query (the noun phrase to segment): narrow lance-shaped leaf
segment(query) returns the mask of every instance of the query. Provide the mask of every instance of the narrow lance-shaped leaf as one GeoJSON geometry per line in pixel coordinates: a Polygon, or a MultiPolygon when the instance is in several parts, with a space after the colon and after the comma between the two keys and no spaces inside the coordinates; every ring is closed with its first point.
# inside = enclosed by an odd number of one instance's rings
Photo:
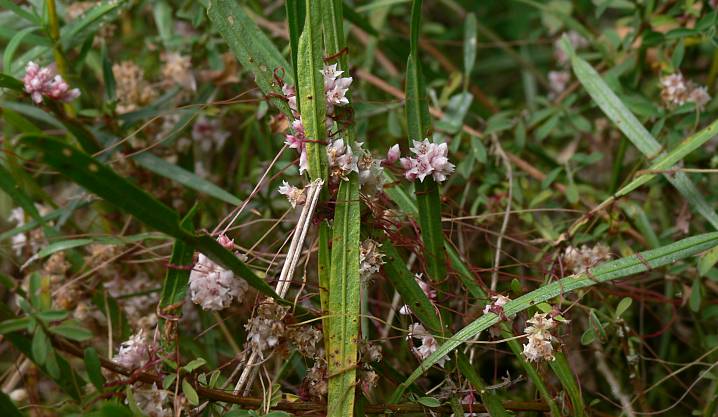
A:
{"type": "Polygon", "coordinates": [[[321,9],[321,2],[306,0],[306,18],[303,32],[299,39],[298,54],[298,79],[297,94],[303,125],[307,139],[306,148],[309,174],[312,180],[320,179],[326,179],[328,173],[326,151],[326,101],[324,91],[324,82],[322,74],[323,60],[321,9]]]}
{"type": "MultiPolygon", "coordinates": [[[[651,159],[659,157],[663,158],[662,146],[649,132],[615,94],[591,65],[575,54],[568,41],[564,39],[562,43],[563,48],[570,54],[574,73],[591,97],[606,115],[647,158],[651,159]]],[[[666,178],[713,227],[718,229],[718,216],[711,205],[705,200],[696,187],[684,172],[678,172],[674,174],[665,174],[666,178]]],[[[691,143],[697,144],[702,141],[696,140],[691,143]]],[[[687,146],[685,150],[690,151],[691,146],[687,146]]],[[[683,157],[678,152],[679,160],[683,157]]]]}
{"type": "MultiPolygon", "coordinates": [[[[424,245],[427,268],[427,273],[432,280],[442,280],[446,274],[444,240],[441,222],[441,206],[438,186],[432,178],[427,177],[422,181],[417,181],[415,185],[422,241],[424,245]]],[[[406,115],[410,147],[413,140],[421,141],[426,137],[430,128],[430,119],[424,79],[417,53],[418,49],[420,20],[421,20],[421,0],[414,0],[412,8],[411,35],[411,53],[407,61],[406,100],[406,115]]]]}
{"type": "MultiPolygon", "coordinates": [[[[181,316],[182,312],[181,304],[186,300],[187,288],[190,274],[194,251],[194,247],[185,243],[184,241],[177,239],[174,244],[168,267],[163,284],[159,305],[160,310],[163,316],[181,316]]],[[[197,206],[195,205],[183,219],[180,225],[183,229],[188,231],[193,230],[193,218],[196,212],[197,206]]],[[[166,340],[163,336],[163,341],[168,348],[172,348],[174,341],[166,340]]],[[[163,328],[166,325],[164,317],[161,317],[160,324],[163,328]]]]}
{"type": "MultiPolygon", "coordinates": [[[[386,276],[409,307],[413,315],[417,317],[427,330],[435,336],[438,344],[442,344],[450,333],[437,313],[434,306],[420,287],[393,246],[389,241],[385,241],[382,247],[387,259],[383,267],[386,276]]],[[[456,356],[458,369],[469,381],[480,394],[482,402],[493,417],[508,415],[499,398],[494,391],[485,390],[486,384],[463,352],[458,352],[456,356]]],[[[392,401],[399,401],[404,390],[402,386],[392,397],[392,401]]]]}
{"type": "MultiPolygon", "coordinates": [[[[671,264],[678,260],[693,256],[718,245],[718,232],[713,232],[690,237],[654,250],[645,251],[635,255],[604,263],[592,269],[590,277],[587,273],[576,274],[551,283],[509,302],[503,306],[504,314],[508,316],[517,314],[539,303],[547,301],[555,297],[568,294],[576,290],[625,277],[652,269],[671,264]]],[[[500,317],[493,313],[489,313],[482,316],[458,332],[426,359],[421,365],[402,385],[408,386],[444,356],[464,343],[500,321],[500,317]]]]}
{"type": "Polygon", "coordinates": [[[263,280],[256,275],[232,253],[221,245],[209,235],[189,233],[180,226],[179,216],[176,212],[92,157],[56,139],[42,136],[25,136],[22,141],[38,150],[41,160],[64,174],[83,187],[106,200],[113,205],[127,212],[149,226],[195,247],[211,259],[243,278],[252,286],[261,292],[271,297],[278,298],[273,289],[263,280]]]}
{"type": "MultiPolygon", "coordinates": [[[[294,76],[287,61],[269,39],[259,28],[252,18],[250,18],[239,3],[233,0],[213,0],[209,2],[208,13],[210,19],[243,67],[253,75],[256,83],[265,95],[272,93],[280,95],[282,90],[275,80],[275,73],[283,76],[285,82],[292,84],[294,76]]],[[[284,100],[273,98],[272,102],[283,112],[289,116],[291,115],[288,105],[284,100]]]]}
{"type": "MultiPolygon", "coordinates": [[[[341,182],[337,192],[332,240],[331,263],[329,282],[329,328],[328,371],[330,376],[328,390],[328,416],[349,416],[353,414],[356,381],[357,345],[356,341],[359,337],[360,291],[359,263],[360,231],[359,182],[357,173],[351,173],[346,181],[341,182]]],[[[343,71],[348,70],[347,57],[344,52],[346,44],[343,27],[343,6],[341,0],[331,0],[322,3],[321,11],[324,34],[325,56],[339,56],[339,65],[343,71]]],[[[348,126],[344,131],[344,138],[348,146],[352,146],[355,141],[354,127],[348,126]]],[[[347,93],[347,98],[351,101],[351,95],[347,93]]]]}

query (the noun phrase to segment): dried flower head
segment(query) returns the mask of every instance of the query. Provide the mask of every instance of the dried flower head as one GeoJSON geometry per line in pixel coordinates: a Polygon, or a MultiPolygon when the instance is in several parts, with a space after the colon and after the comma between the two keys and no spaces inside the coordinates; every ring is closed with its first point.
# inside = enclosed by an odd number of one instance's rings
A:
{"type": "Polygon", "coordinates": [[[221,310],[227,308],[235,298],[241,303],[244,295],[248,288],[248,284],[243,279],[235,277],[233,272],[218,265],[203,254],[200,254],[198,261],[193,268],[190,274],[189,283],[191,298],[194,303],[199,305],[205,310],[221,310]]]}
{"type": "Polygon", "coordinates": [[[368,196],[372,196],[381,191],[382,191],[384,183],[384,172],[381,160],[373,158],[370,152],[363,147],[363,143],[356,143],[355,148],[359,157],[357,164],[359,172],[359,179],[362,191],[368,196]]]}
{"type": "Polygon", "coordinates": [[[288,310],[288,307],[279,305],[270,299],[261,303],[257,309],[255,316],[249,320],[245,327],[248,330],[247,339],[251,347],[256,351],[260,353],[269,348],[277,346],[279,342],[285,335],[286,328],[283,320],[288,310]]]}
{"type": "Polygon", "coordinates": [[[699,110],[703,110],[705,106],[711,98],[707,91],[706,87],[698,85],[691,81],[686,81],[681,73],[673,73],[660,78],[661,96],[664,103],[667,107],[673,107],[682,105],[688,102],[694,103],[699,110]]]}
{"type": "Polygon", "coordinates": [[[382,348],[380,345],[376,344],[362,338],[359,344],[359,355],[360,361],[366,366],[373,362],[380,362],[382,359],[382,348]]]}
{"type": "Polygon", "coordinates": [[[289,185],[286,181],[283,181],[283,184],[278,188],[278,192],[283,195],[285,195],[290,204],[291,204],[292,208],[296,208],[297,205],[303,205],[306,201],[306,196],[303,188],[299,188],[294,186],[289,185]]]}
{"type": "Polygon", "coordinates": [[[308,370],[304,378],[303,384],[304,384],[306,390],[310,397],[319,398],[326,396],[328,389],[328,385],[327,366],[325,361],[321,359],[316,359],[313,367],[308,370]]]}
{"type": "Polygon", "coordinates": [[[26,72],[23,78],[25,91],[30,94],[33,101],[38,104],[43,103],[43,96],[50,99],[64,102],[68,102],[73,100],[80,96],[80,89],[70,89],[69,85],[63,80],[62,76],[56,73],[53,66],[47,67],[42,67],[31,61],[26,65],[26,72]]]}
{"type": "Polygon", "coordinates": [[[531,362],[542,360],[554,360],[552,342],[555,338],[550,334],[550,330],[556,326],[556,322],[547,314],[537,313],[526,322],[531,325],[525,328],[524,333],[527,337],[527,342],[523,347],[523,355],[531,362]]]}
{"type": "Polygon", "coordinates": [[[144,72],[138,65],[131,61],[124,61],[113,65],[112,70],[116,85],[116,93],[118,101],[117,111],[120,113],[130,112],[148,104],[157,96],[156,92],[144,78],[144,72]]]}
{"type": "Polygon", "coordinates": [[[362,282],[369,283],[373,275],[379,272],[380,267],[384,263],[383,259],[384,255],[379,249],[382,245],[371,239],[366,239],[361,243],[360,250],[360,266],[359,271],[362,282]]]}
{"type": "Polygon", "coordinates": [[[169,399],[170,392],[166,390],[160,389],[156,384],[146,387],[135,387],[133,395],[138,408],[146,417],[170,417],[173,415],[169,399]]]}
{"type": "Polygon", "coordinates": [[[287,335],[288,338],[296,348],[301,355],[307,358],[319,358],[323,356],[323,350],[322,346],[323,338],[323,332],[312,326],[296,326],[288,328],[287,335]]]}
{"type": "Polygon", "coordinates": [[[589,269],[606,260],[610,259],[610,248],[607,246],[602,244],[598,244],[592,247],[584,245],[579,249],[572,246],[568,247],[564,253],[562,261],[565,268],[575,274],[587,272],[589,269]]]}
{"type": "Polygon", "coordinates": [[[196,91],[196,81],[192,71],[191,57],[182,55],[176,52],[165,52],[160,55],[163,62],[161,72],[164,79],[163,84],[170,86],[177,84],[187,90],[196,91]]]}

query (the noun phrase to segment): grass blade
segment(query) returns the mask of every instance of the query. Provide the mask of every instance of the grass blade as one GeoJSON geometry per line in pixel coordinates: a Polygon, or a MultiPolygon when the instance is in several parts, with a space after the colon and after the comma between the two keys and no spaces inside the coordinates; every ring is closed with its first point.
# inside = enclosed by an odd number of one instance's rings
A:
{"type": "MultiPolygon", "coordinates": [[[[425,253],[428,275],[433,280],[442,280],[446,273],[444,242],[441,220],[441,206],[438,186],[432,178],[425,178],[423,182],[416,182],[415,187],[418,209],[418,217],[425,253]]],[[[427,137],[430,126],[430,118],[425,85],[420,63],[417,56],[421,15],[421,0],[414,0],[412,7],[411,36],[411,53],[407,61],[406,100],[406,115],[410,146],[413,140],[420,141],[427,137]]]]}
{"type": "MultiPolygon", "coordinates": [[[[294,76],[290,70],[289,64],[279,51],[265,34],[261,31],[252,18],[248,16],[239,3],[233,0],[211,0],[207,10],[210,19],[243,67],[253,74],[256,83],[265,95],[274,94],[281,95],[281,87],[274,81],[275,71],[283,77],[285,82],[292,83],[294,76]]],[[[272,103],[287,115],[291,114],[286,102],[277,98],[271,98],[272,103]]]]}
{"type": "MultiPolygon", "coordinates": [[[[638,254],[602,264],[592,269],[590,278],[586,273],[573,275],[551,283],[507,303],[504,307],[505,315],[510,316],[521,312],[538,303],[547,301],[557,296],[605,282],[625,277],[652,269],[671,264],[679,260],[695,255],[718,245],[718,232],[713,232],[690,237],[660,248],[642,252],[638,254]]],[[[440,359],[466,341],[499,322],[500,318],[494,314],[490,313],[482,316],[458,332],[424,361],[421,365],[402,385],[409,385],[440,359]]]]}
{"type": "MultiPolygon", "coordinates": [[[[436,311],[435,307],[427,297],[416,281],[397,251],[389,241],[384,241],[382,248],[387,258],[384,266],[384,275],[401,296],[403,301],[410,306],[412,314],[416,316],[428,331],[437,336],[436,341],[441,344],[450,334],[446,325],[442,325],[442,321],[436,311]]],[[[463,352],[457,352],[457,366],[461,372],[481,395],[482,402],[487,408],[492,416],[508,416],[499,398],[494,392],[485,390],[486,384],[463,352]]],[[[399,389],[392,397],[392,401],[399,401],[404,389],[399,389]]]]}
{"type": "Polygon", "coordinates": [[[243,203],[240,199],[209,181],[208,181],[181,167],[170,163],[161,158],[149,153],[143,153],[132,157],[136,162],[147,170],[183,185],[187,187],[223,201],[234,206],[238,206],[243,203]]]}
{"type": "MultiPolygon", "coordinates": [[[[331,263],[329,279],[329,327],[328,372],[330,376],[328,390],[328,416],[352,416],[354,409],[357,357],[357,345],[356,341],[359,337],[359,323],[361,296],[359,271],[360,223],[359,188],[358,176],[353,172],[346,181],[341,182],[336,198],[336,205],[332,238],[331,263]]],[[[325,55],[330,56],[340,55],[339,66],[344,70],[349,69],[346,54],[340,54],[346,45],[343,27],[343,6],[341,0],[323,1],[320,9],[324,31],[325,55]]],[[[354,144],[354,129],[350,126],[343,132],[348,145],[354,144]]]]}
{"type": "Polygon", "coordinates": [[[181,227],[177,212],[155,199],[144,191],[120,176],[103,164],[82,152],[55,139],[42,136],[25,136],[22,141],[38,150],[40,159],[88,190],[96,194],[118,208],[129,213],[145,224],[195,247],[217,263],[231,270],[259,291],[271,297],[278,298],[273,289],[262,279],[255,274],[231,252],[223,247],[211,236],[204,234],[191,234],[181,227]]]}
{"type": "Polygon", "coordinates": [[[326,179],[328,174],[327,161],[324,142],[326,138],[326,105],[322,72],[323,67],[322,54],[323,49],[321,29],[322,27],[320,2],[306,0],[306,18],[303,32],[299,39],[298,54],[298,102],[307,139],[314,142],[306,142],[306,147],[309,170],[309,174],[312,180],[320,179],[326,179]]]}
{"type": "MultiPolygon", "coordinates": [[[[590,64],[576,55],[574,51],[564,41],[564,48],[570,53],[573,70],[576,76],[594,101],[606,115],[647,158],[652,159],[658,157],[665,158],[661,145],[649,132],[615,94],[590,64]]],[[[711,205],[706,201],[685,173],[678,172],[670,175],[665,174],[666,178],[713,227],[718,229],[718,216],[711,205]]],[[[678,160],[682,159],[683,152],[690,152],[692,146],[699,147],[702,137],[692,140],[689,145],[685,145],[685,149],[677,152],[678,160]]],[[[712,124],[709,131],[717,128],[712,124]]],[[[669,163],[675,156],[668,159],[669,163]]],[[[638,182],[636,187],[643,183],[638,182]]]]}

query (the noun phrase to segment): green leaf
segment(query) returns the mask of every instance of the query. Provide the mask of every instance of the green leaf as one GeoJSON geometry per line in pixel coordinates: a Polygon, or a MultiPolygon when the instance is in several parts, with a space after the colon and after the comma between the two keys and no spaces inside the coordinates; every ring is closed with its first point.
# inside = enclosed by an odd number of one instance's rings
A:
{"type": "MultiPolygon", "coordinates": [[[[258,27],[253,19],[249,17],[240,4],[233,0],[211,0],[207,9],[209,17],[213,25],[225,40],[235,56],[245,69],[251,73],[259,87],[265,95],[273,94],[282,95],[281,88],[274,80],[275,70],[283,76],[285,83],[293,84],[293,75],[290,70],[290,66],[281,53],[258,27]]],[[[292,115],[286,102],[280,99],[272,98],[271,102],[287,115],[292,115]]]]}
{"type": "MultiPolygon", "coordinates": [[[[668,168],[693,150],[700,146],[713,136],[718,129],[718,121],[713,123],[707,128],[683,142],[676,152],[671,156],[666,157],[660,144],[627,108],[590,64],[575,54],[565,38],[563,43],[565,51],[570,52],[574,73],[591,97],[606,115],[647,158],[652,159],[658,157],[659,161],[655,165],[668,168]]],[[[718,229],[718,216],[711,205],[705,200],[696,187],[683,171],[672,174],[664,174],[666,178],[713,227],[718,229]]],[[[619,192],[624,194],[650,180],[653,176],[641,176],[619,192]]]]}
{"type": "Polygon", "coordinates": [[[299,39],[298,68],[298,84],[297,88],[298,100],[302,121],[307,139],[315,142],[307,142],[306,147],[309,175],[312,180],[327,178],[328,173],[325,141],[326,141],[326,103],[324,89],[324,80],[322,75],[323,63],[322,27],[320,2],[306,0],[306,19],[303,32],[299,39]]]}
{"type": "Polygon", "coordinates": [[[701,279],[699,278],[695,278],[691,287],[691,292],[689,300],[689,307],[691,311],[696,312],[700,311],[701,304],[702,300],[702,294],[701,279]]]}
{"type": "Polygon", "coordinates": [[[103,388],[105,383],[105,379],[102,373],[100,360],[96,350],[92,347],[87,347],[84,352],[84,358],[85,366],[89,379],[96,388],[101,391],[103,388]]]}
{"type": "MultiPolygon", "coordinates": [[[[438,186],[432,178],[425,178],[423,182],[415,182],[415,190],[422,241],[424,245],[427,268],[427,273],[431,280],[443,280],[446,273],[445,261],[444,239],[441,221],[441,205],[438,186]]],[[[421,0],[415,0],[412,5],[411,34],[410,54],[407,61],[406,102],[405,106],[409,140],[409,144],[412,145],[412,139],[420,141],[427,137],[430,126],[430,120],[428,102],[424,80],[417,53],[418,47],[421,16],[421,0]]]]}
{"type": "MultiPolygon", "coordinates": [[[[718,232],[712,232],[687,238],[663,247],[598,265],[593,269],[590,277],[585,273],[573,275],[553,282],[509,302],[504,307],[504,315],[511,316],[525,310],[538,303],[549,300],[557,296],[568,294],[576,290],[625,277],[652,269],[671,264],[678,260],[692,256],[718,245],[718,232]]],[[[401,385],[407,386],[413,382],[440,359],[466,341],[499,322],[500,318],[494,314],[490,313],[482,316],[458,332],[443,344],[422,363],[401,385]]]]}
{"type": "Polygon", "coordinates": [[[196,391],[191,384],[187,379],[183,379],[182,384],[182,390],[189,403],[195,406],[199,404],[199,399],[198,395],[196,391]]]}
{"type": "Polygon", "coordinates": [[[279,298],[272,288],[263,280],[256,275],[231,252],[220,245],[217,241],[207,234],[192,234],[181,228],[178,213],[157,200],[95,159],[72,147],[67,145],[56,139],[42,136],[26,136],[22,140],[39,151],[38,155],[42,160],[90,191],[96,194],[115,206],[134,216],[139,220],[163,233],[181,240],[187,244],[195,247],[211,259],[244,279],[252,286],[264,294],[274,298],[279,298]]]}
{"type": "Polygon", "coordinates": [[[305,0],[287,0],[285,3],[285,8],[287,16],[289,36],[293,70],[294,77],[297,78],[298,50],[299,38],[302,32],[306,14],[305,7],[305,0]]]}
{"type": "Polygon", "coordinates": [[[441,402],[437,399],[433,397],[420,397],[415,400],[419,403],[424,406],[432,408],[440,407],[441,406],[441,402]]]}
{"type": "Polygon", "coordinates": [[[171,163],[150,153],[145,152],[137,155],[132,158],[141,166],[146,169],[159,175],[192,189],[208,195],[235,206],[242,205],[242,200],[212,183],[181,167],[171,163]]]}
{"type": "Polygon", "coordinates": [[[549,361],[549,365],[560,382],[571,401],[572,405],[572,416],[577,417],[583,417],[585,414],[584,410],[586,409],[581,393],[580,388],[577,383],[572,370],[563,352],[556,352],[553,361],[549,361]]]}
{"type": "Polygon", "coordinates": [[[69,315],[68,311],[64,310],[52,310],[48,311],[44,311],[38,312],[36,316],[40,319],[45,322],[49,322],[60,321],[66,319],[69,315]]]}
{"type": "Polygon", "coordinates": [[[65,337],[65,338],[77,341],[85,341],[91,339],[93,335],[91,331],[85,328],[81,327],[79,323],[71,321],[67,321],[60,324],[49,329],[53,333],[65,337]]]}
{"type": "MultiPolygon", "coordinates": [[[[191,272],[189,268],[183,267],[192,265],[194,249],[192,245],[187,245],[184,241],[177,239],[174,244],[170,260],[170,264],[174,267],[169,267],[166,273],[160,298],[159,307],[164,315],[181,316],[182,310],[179,306],[186,298],[187,288],[189,277],[191,272]],[[171,312],[166,310],[170,305],[174,308],[171,312]]],[[[189,231],[193,228],[193,218],[196,212],[197,206],[194,206],[183,219],[180,225],[184,230],[189,231]]],[[[172,347],[174,341],[162,339],[168,349],[172,347]]],[[[160,324],[163,328],[165,324],[164,319],[160,319],[160,324]]]]}
{"type": "Polygon", "coordinates": [[[614,317],[617,319],[621,317],[626,310],[631,306],[632,302],[632,298],[628,297],[624,297],[619,303],[616,309],[614,317]]]}
{"type": "Polygon", "coordinates": [[[12,319],[6,320],[0,323],[0,334],[5,334],[18,331],[27,330],[32,320],[28,317],[21,317],[23,318],[12,319]]]}
{"type": "Polygon", "coordinates": [[[39,365],[43,365],[46,363],[48,352],[52,349],[50,345],[50,341],[46,333],[41,327],[37,327],[33,336],[32,343],[32,354],[33,358],[39,365]]]}
{"type": "Polygon", "coordinates": [[[466,17],[464,24],[464,42],[463,46],[464,50],[464,76],[467,80],[470,79],[476,60],[477,48],[477,20],[474,13],[469,13],[466,17]]]}
{"type": "MultiPolygon", "coordinates": [[[[31,26],[17,32],[8,43],[3,53],[3,69],[9,73],[9,75],[13,73],[12,69],[13,65],[13,56],[15,52],[22,42],[26,36],[40,28],[35,26],[31,26]]],[[[10,88],[18,90],[22,90],[22,84],[20,84],[20,88],[16,88],[10,87],[10,88]]],[[[1,81],[0,85],[2,85],[1,81]]]]}
{"type": "Polygon", "coordinates": [[[207,363],[205,359],[201,358],[198,358],[193,360],[186,364],[183,368],[186,372],[191,372],[203,366],[207,363]]]}

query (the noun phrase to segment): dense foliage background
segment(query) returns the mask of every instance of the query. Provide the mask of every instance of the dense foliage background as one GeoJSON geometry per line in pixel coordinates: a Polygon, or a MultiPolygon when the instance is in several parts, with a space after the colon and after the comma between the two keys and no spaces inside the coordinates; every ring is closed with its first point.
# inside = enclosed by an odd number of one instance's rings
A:
{"type": "Polygon", "coordinates": [[[392,413],[414,415],[715,416],[718,403],[718,248],[716,83],[718,72],[718,15],[713,1],[677,0],[346,1],[336,0],[114,0],[110,1],[0,0],[0,109],[3,151],[0,155],[0,408],[3,416],[356,415],[392,413]]]}

